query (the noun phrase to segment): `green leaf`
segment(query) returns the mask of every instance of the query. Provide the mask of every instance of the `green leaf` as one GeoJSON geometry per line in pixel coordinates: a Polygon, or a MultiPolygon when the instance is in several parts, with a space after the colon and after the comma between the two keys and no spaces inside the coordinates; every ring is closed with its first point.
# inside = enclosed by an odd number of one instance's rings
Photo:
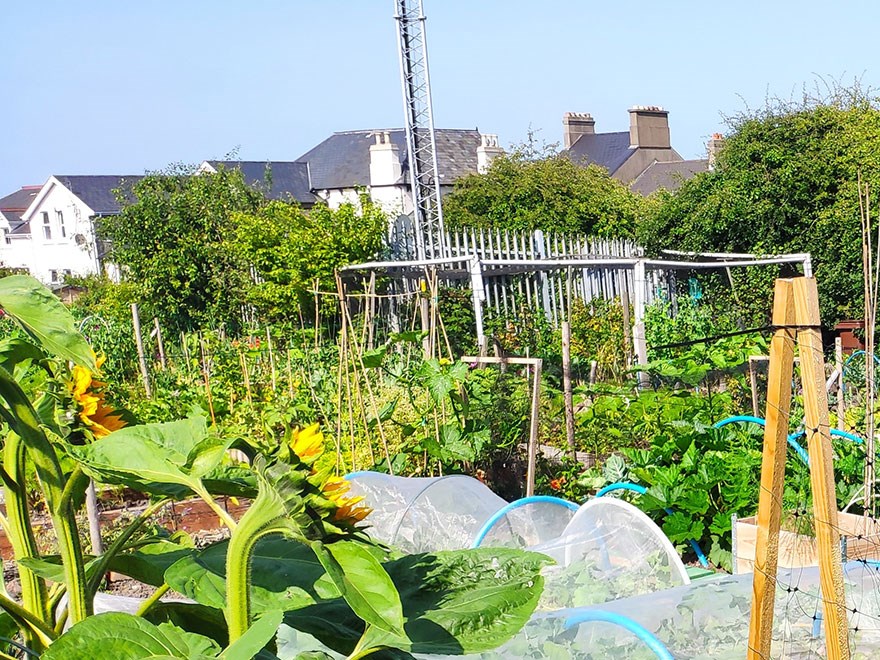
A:
{"type": "MultiPolygon", "coordinates": [[[[326,576],[324,569],[309,546],[280,536],[270,536],[259,541],[254,551],[250,569],[251,583],[252,612],[259,614],[278,609],[286,611],[297,609],[314,603],[321,598],[336,598],[341,594],[326,576]]],[[[224,541],[210,546],[199,553],[185,557],[173,565],[165,572],[164,579],[176,591],[206,606],[222,609],[226,603],[225,571],[228,542],[224,541]]]]}
{"type": "MultiPolygon", "coordinates": [[[[544,583],[539,571],[551,561],[543,555],[510,549],[494,548],[412,555],[383,564],[399,592],[403,609],[405,638],[373,629],[367,641],[371,647],[385,645],[412,653],[460,654],[477,653],[498,647],[520,630],[536,608],[544,583]]],[[[286,614],[287,625],[309,633],[334,650],[349,654],[364,633],[366,627],[342,598],[317,604],[286,614]]]]}
{"type": "Polygon", "coordinates": [[[205,418],[194,417],[172,422],[139,425],[124,428],[91,444],[69,447],[69,451],[80,461],[85,472],[100,482],[123,484],[145,492],[181,497],[201,487],[201,477],[217,467],[225,450],[232,442],[232,438],[222,439],[209,435],[205,418]]]}
{"type": "Polygon", "coordinates": [[[387,346],[382,346],[375,349],[364,351],[362,357],[365,368],[376,368],[381,367],[387,352],[387,346]]]}
{"type": "Polygon", "coordinates": [[[41,660],[94,660],[98,658],[112,658],[116,660],[145,660],[155,658],[169,658],[189,660],[203,660],[217,657],[221,648],[212,640],[192,633],[188,633],[170,624],[164,623],[157,626],[140,617],[123,613],[107,613],[89,617],[74,626],[51,645],[41,656],[41,660]]]}
{"type": "Polygon", "coordinates": [[[17,321],[32,338],[47,352],[57,357],[88,368],[92,371],[96,370],[95,357],[85,338],[77,331],[73,317],[64,305],[52,292],[31,276],[23,275],[15,275],[0,279],[0,307],[11,317],[17,321]]]}
{"type": "Polygon", "coordinates": [[[400,636],[405,636],[403,629],[403,613],[400,597],[390,577],[373,554],[360,544],[348,541],[342,541],[327,545],[315,541],[311,546],[319,560],[351,609],[367,624],[385,632],[400,636]]]}
{"type": "Polygon", "coordinates": [[[0,366],[11,373],[14,373],[15,367],[21,363],[31,360],[38,360],[42,359],[46,356],[37,346],[32,343],[15,338],[9,338],[0,342],[0,366]]]}
{"type": "Polygon", "coordinates": [[[228,644],[228,632],[225,619],[221,610],[199,604],[174,600],[157,602],[143,617],[156,625],[164,623],[172,624],[188,632],[198,634],[213,640],[223,648],[228,644]]]}
{"type": "Polygon", "coordinates": [[[134,551],[117,554],[110,560],[109,569],[150,585],[158,587],[165,583],[164,575],[167,569],[184,557],[190,557],[197,552],[195,548],[164,540],[159,540],[139,547],[134,551]]]}
{"type": "Polygon", "coordinates": [[[274,637],[283,618],[283,613],[277,610],[266,613],[253,623],[247,631],[218,656],[223,660],[252,660],[274,637]]]}

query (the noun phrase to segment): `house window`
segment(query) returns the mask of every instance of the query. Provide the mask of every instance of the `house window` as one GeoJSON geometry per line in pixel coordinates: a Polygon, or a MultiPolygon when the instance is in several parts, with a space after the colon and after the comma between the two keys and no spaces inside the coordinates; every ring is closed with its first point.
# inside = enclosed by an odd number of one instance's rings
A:
{"type": "Polygon", "coordinates": [[[42,223],[44,238],[47,240],[51,240],[52,238],[51,226],[48,212],[42,212],[42,223]]]}
{"type": "Polygon", "coordinates": [[[66,237],[66,228],[64,224],[64,219],[62,210],[56,210],[56,219],[60,229],[61,236],[62,238],[66,237]]]}
{"type": "Polygon", "coordinates": [[[59,281],[58,276],[58,271],[56,270],[50,270],[50,279],[51,283],[56,283],[59,281]]]}

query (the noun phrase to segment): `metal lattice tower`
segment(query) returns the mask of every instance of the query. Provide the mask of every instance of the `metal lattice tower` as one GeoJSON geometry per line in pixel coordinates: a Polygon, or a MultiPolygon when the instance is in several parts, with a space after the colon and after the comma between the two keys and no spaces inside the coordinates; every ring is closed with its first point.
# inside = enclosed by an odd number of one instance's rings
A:
{"type": "Polygon", "coordinates": [[[402,81],[409,174],[414,212],[413,222],[418,259],[443,257],[449,254],[444,229],[441,204],[436,145],[429,77],[424,13],[422,0],[395,0],[396,18],[398,25],[398,47],[402,81]]]}

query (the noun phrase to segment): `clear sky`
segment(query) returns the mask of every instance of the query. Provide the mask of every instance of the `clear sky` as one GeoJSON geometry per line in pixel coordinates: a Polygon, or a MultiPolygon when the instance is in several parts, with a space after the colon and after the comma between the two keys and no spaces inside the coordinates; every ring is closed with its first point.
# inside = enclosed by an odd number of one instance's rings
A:
{"type": "MultiPolygon", "coordinates": [[[[0,4],[0,73],[2,136],[0,155],[0,196],[26,184],[41,184],[52,174],[134,174],[162,168],[173,162],[196,163],[232,152],[247,160],[293,160],[334,131],[403,125],[393,0],[112,0],[8,0],[0,4]]],[[[723,116],[762,105],[767,95],[789,97],[824,80],[861,81],[863,87],[880,87],[877,41],[880,6],[876,1],[769,0],[584,2],[576,0],[425,0],[436,126],[498,133],[503,145],[524,141],[531,126],[546,143],[561,140],[561,116],[565,111],[592,112],[598,131],[628,130],[628,106],[658,104],[669,110],[673,145],[686,158],[701,157],[707,137],[725,128],[723,116]]]]}

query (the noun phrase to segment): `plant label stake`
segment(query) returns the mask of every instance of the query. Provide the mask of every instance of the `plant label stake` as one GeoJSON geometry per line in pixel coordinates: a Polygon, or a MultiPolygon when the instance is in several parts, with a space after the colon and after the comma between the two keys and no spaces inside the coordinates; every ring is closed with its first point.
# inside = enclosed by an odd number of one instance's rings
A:
{"type": "Polygon", "coordinates": [[[772,323],[777,328],[771,341],[761,480],[757,518],[757,533],[748,652],[748,660],[762,660],[770,656],[787,439],[792,391],[795,338],[800,351],[814,516],[818,549],[821,592],[824,596],[823,611],[825,622],[827,659],[832,660],[849,660],[848,630],[833,470],[827,397],[825,383],[816,280],[810,276],[792,279],[776,279],[772,323]]]}

